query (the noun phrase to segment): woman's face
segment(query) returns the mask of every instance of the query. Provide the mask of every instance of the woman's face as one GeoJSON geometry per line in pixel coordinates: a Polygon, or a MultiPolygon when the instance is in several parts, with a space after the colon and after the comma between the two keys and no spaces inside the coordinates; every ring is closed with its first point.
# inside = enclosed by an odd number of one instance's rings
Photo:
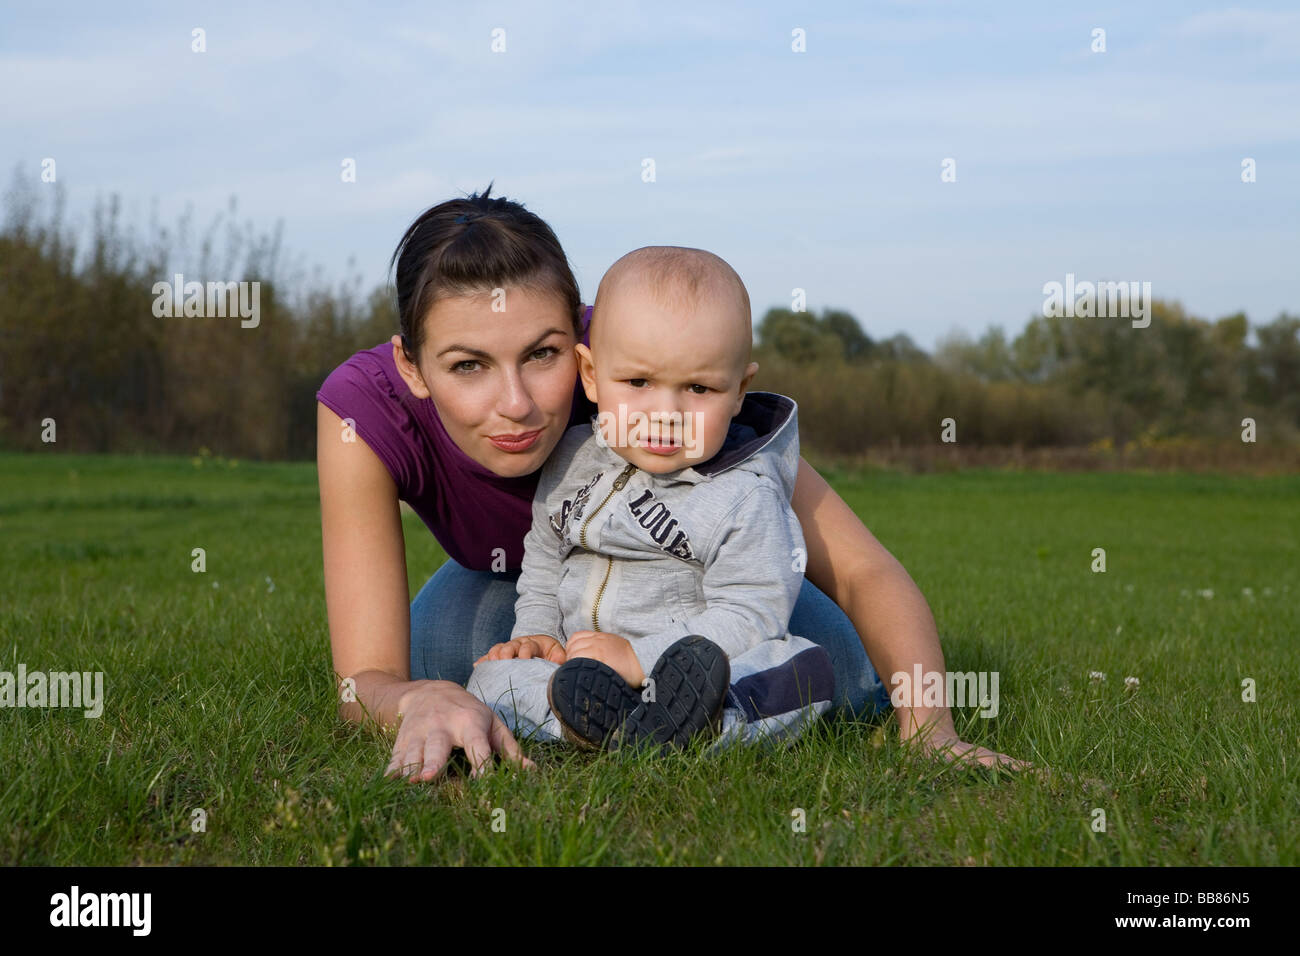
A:
{"type": "Polygon", "coordinates": [[[540,468],[563,435],[569,420],[576,378],[575,339],[568,312],[553,294],[512,287],[494,312],[494,296],[487,294],[438,300],[425,316],[425,336],[417,367],[405,360],[398,335],[393,338],[396,365],[414,396],[433,400],[447,433],[469,457],[504,478],[526,475],[540,468]]]}

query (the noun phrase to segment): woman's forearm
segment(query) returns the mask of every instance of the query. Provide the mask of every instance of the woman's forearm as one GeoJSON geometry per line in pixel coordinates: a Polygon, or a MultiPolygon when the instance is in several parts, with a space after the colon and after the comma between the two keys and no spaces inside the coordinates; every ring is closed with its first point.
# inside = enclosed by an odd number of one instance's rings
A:
{"type": "MultiPolygon", "coordinates": [[[[806,577],[844,609],[857,631],[870,661],[888,689],[893,690],[892,676],[899,673],[911,675],[918,664],[923,672],[945,672],[945,663],[933,615],[923,595],[900,563],[883,547],[846,503],[808,463],[801,459],[792,505],[801,523],[807,549],[806,577]]],[[[946,707],[895,706],[902,738],[908,739],[929,722],[942,731],[952,730],[951,714],[946,707]]]]}
{"type": "MultiPolygon", "coordinates": [[[[902,566],[895,561],[893,567],[883,566],[866,571],[851,581],[849,605],[845,610],[860,636],[873,666],[891,691],[895,688],[894,675],[906,673],[916,704],[920,703],[919,688],[913,679],[914,669],[919,665],[922,674],[945,672],[945,662],[933,616],[923,595],[902,566]]],[[[915,706],[905,702],[894,707],[902,739],[907,739],[930,723],[940,730],[952,730],[951,714],[948,708],[915,706]]]]}
{"type": "Polygon", "coordinates": [[[363,441],[339,441],[341,421],[332,410],[318,402],[318,479],[320,488],[324,582],[333,666],[339,685],[339,717],[360,724],[368,718],[386,727],[400,723],[401,696],[429,681],[409,681],[410,618],[404,539],[396,486],[385,465],[363,441]]]}

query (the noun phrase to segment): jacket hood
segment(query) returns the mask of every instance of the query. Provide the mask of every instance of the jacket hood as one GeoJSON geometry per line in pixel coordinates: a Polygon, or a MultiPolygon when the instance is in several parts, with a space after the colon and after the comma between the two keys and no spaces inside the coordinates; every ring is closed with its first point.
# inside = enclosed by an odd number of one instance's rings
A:
{"type": "MultiPolygon", "coordinates": [[[[709,480],[734,468],[768,476],[781,487],[788,501],[793,495],[800,455],[798,438],[797,403],[789,397],[774,392],[748,391],[738,414],[732,419],[722,447],[713,457],[704,462],[655,477],[665,481],[683,481],[693,484],[709,480]]],[[[589,422],[603,455],[619,462],[626,461],[604,442],[597,415],[593,414],[589,422]]]]}

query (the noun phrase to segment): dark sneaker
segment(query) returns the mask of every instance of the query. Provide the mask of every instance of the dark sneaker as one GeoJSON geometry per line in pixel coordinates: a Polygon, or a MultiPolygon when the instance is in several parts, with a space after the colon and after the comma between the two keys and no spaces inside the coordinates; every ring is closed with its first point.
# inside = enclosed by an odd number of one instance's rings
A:
{"type": "Polygon", "coordinates": [[[578,658],[564,663],[556,670],[548,684],[548,702],[559,723],[564,737],[579,748],[591,750],[602,748],[608,739],[618,730],[629,713],[642,702],[640,693],[607,664],[591,658],[578,658]]]}
{"type": "Polygon", "coordinates": [[[717,734],[730,682],[730,665],[725,654],[718,645],[699,635],[689,635],[668,648],[656,663],[651,673],[652,682],[628,715],[619,734],[611,741],[610,750],[660,746],[683,750],[692,738],[701,734],[717,734]]]}
{"type": "Polygon", "coordinates": [[[717,732],[729,685],[730,669],[726,656],[716,644],[699,635],[689,635],[670,646],[653,666],[645,693],[629,685],[616,671],[595,659],[579,658],[559,666],[548,686],[548,700],[566,738],[583,749],[631,749],[662,744],[680,750],[697,734],[717,732]]]}

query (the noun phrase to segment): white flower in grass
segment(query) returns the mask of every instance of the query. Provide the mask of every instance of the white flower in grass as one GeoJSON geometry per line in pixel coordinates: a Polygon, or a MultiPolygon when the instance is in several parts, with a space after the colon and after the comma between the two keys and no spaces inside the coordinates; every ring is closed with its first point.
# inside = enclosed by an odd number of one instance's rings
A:
{"type": "Polygon", "coordinates": [[[267,586],[267,594],[275,592],[275,585],[273,581],[270,576],[266,576],[265,579],[267,586]]]}
{"type": "Polygon", "coordinates": [[[212,588],[214,589],[218,589],[220,585],[219,582],[214,580],[212,583],[212,588]]]}
{"type": "Polygon", "coordinates": [[[1211,599],[1214,597],[1214,593],[1213,589],[1200,589],[1197,593],[1202,597],[1207,599],[1211,599]]]}
{"type": "Polygon", "coordinates": [[[1106,676],[1104,672],[1096,671],[1091,671],[1089,675],[1090,680],[1095,683],[1105,682],[1106,676]]]}
{"type": "Polygon", "coordinates": [[[1243,596],[1253,599],[1254,593],[1252,588],[1248,587],[1243,587],[1242,592],[1243,596]]]}
{"type": "Polygon", "coordinates": [[[1131,691],[1137,690],[1140,684],[1140,679],[1135,676],[1129,676],[1125,678],[1125,684],[1126,690],[1131,691]]]}

